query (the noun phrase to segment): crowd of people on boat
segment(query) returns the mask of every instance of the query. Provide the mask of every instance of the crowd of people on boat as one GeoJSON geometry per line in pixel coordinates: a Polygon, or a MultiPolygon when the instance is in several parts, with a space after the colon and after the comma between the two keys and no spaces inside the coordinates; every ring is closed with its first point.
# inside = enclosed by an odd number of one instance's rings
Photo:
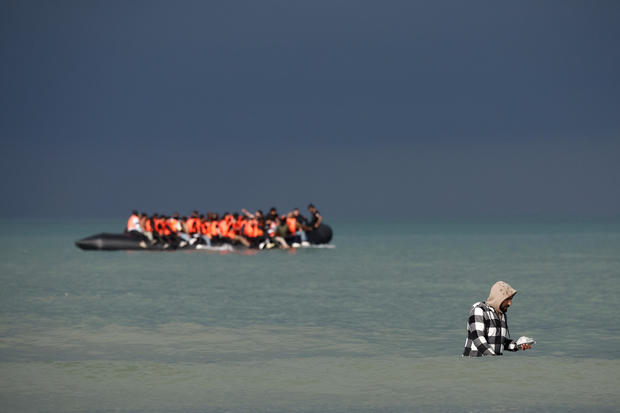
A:
{"type": "Polygon", "coordinates": [[[129,235],[137,238],[144,249],[158,244],[164,248],[182,248],[201,245],[208,247],[215,247],[225,245],[242,245],[249,248],[267,249],[277,247],[285,249],[308,245],[307,232],[316,230],[322,222],[322,216],[313,204],[309,204],[308,209],[311,215],[311,219],[306,219],[297,208],[285,214],[279,214],[276,208],[272,207],[266,215],[259,209],[254,214],[244,209],[239,212],[218,214],[213,212],[202,214],[194,210],[190,216],[180,216],[176,212],[169,216],[165,215],[140,213],[134,210],[128,220],[125,232],[129,235]]]}

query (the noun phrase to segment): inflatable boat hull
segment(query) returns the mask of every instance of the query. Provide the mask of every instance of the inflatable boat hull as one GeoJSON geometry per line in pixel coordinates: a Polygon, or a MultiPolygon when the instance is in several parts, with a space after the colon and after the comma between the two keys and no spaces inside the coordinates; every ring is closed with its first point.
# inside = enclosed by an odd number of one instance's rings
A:
{"type": "MultiPolygon", "coordinates": [[[[76,241],[75,243],[77,247],[83,250],[164,250],[163,246],[159,244],[146,246],[144,242],[138,238],[129,234],[123,234],[101,233],[76,241]]],[[[333,236],[332,228],[325,224],[321,224],[316,230],[306,232],[308,242],[315,245],[326,244],[330,242],[333,236]]]]}
{"type": "Polygon", "coordinates": [[[137,238],[128,234],[118,234],[102,233],[79,240],[75,242],[76,246],[84,250],[133,250],[146,249],[140,245],[141,241],[137,238]]]}

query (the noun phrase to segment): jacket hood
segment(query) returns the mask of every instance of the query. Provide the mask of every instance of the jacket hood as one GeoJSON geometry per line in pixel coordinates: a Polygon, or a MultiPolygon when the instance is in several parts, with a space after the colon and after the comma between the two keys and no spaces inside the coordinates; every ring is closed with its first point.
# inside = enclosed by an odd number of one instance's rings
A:
{"type": "Polygon", "coordinates": [[[486,303],[494,309],[498,314],[502,314],[500,307],[501,303],[505,300],[514,296],[518,292],[508,284],[502,281],[498,281],[491,287],[490,294],[486,301],[486,303]]]}

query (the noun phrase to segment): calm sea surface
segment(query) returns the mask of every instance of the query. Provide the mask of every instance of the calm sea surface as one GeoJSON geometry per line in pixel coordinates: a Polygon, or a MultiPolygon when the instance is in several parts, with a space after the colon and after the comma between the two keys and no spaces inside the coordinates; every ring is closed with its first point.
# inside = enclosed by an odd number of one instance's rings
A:
{"type": "Polygon", "coordinates": [[[620,220],[553,220],[394,222],[330,222],[335,234],[332,248],[307,248],[295,252],[265,251],[249,254],[204,252],[85,252],[74,247],[74,240],[100,232],[117,232],[123,222],[101,221],[66,222],[7,220],[0,222],[0,412],[230,412],[587,411],[620,411],[620,220]],[[509,327],[514,339],[524,334],[538,340],[533,350],[493,358],[465,359],[460,357],[465,339],[465,322],[472,303],[486,298],[490,287],[497,280],[506,281],[519,291],[509,312],[509,327]]]}

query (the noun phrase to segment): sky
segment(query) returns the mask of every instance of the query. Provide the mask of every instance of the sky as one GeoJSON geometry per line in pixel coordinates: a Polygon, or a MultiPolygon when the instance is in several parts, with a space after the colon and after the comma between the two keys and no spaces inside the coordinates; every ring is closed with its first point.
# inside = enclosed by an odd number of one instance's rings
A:
{"type": "Polygon", "coordinates": [[[228,211],[275,207],[282,211],[315,203],[325,218],[385,218],[551,216],[620,217],[620,1],[522,1],[518,2],[285,0],[159,1],[155,0],[57,1],[0,0],[0,217],[53,218],[125,217],[133,209],[152,212],[228,211]]]}

